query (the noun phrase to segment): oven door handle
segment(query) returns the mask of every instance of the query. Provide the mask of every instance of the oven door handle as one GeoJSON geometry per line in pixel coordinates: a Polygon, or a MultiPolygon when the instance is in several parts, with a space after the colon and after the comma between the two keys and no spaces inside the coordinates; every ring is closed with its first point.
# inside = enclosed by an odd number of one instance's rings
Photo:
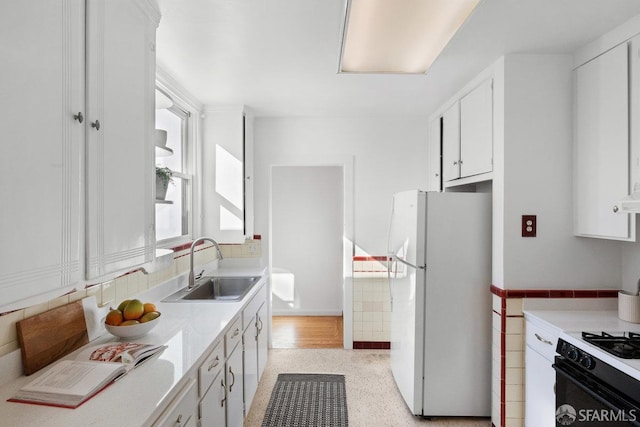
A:
{"type": "MultiPolygon", "coordinates": [[[[586,375],[581,374],[577,372],[573,373],[570,368],[568,369],[557,362],[551,366],[556,370],[556,373],[561,375],[573,383],[583,391],[593,398],[611,409],[625,410],[625,411],[629,412],[633,409],[637,417],[640,412],[640,408],[636,405],[630,402],[618,394],[614,392],[608,387],[598,382],[598,388],[606,392],[606,397],[598,393],[582,383],[581,380],[587,382],[594,383],[595,381],[588,379],[586,375]]],[[[640,427],[640,418],[637,418],[632,421],[627,421],[635,425],[640,427]]]]}

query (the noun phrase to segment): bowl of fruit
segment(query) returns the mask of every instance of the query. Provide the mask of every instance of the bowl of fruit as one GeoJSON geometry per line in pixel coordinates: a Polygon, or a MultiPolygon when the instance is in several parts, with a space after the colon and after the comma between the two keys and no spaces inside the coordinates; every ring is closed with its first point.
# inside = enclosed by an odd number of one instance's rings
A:
{"type": "Polygon", "coordinates": [[[160,313],[153,303],[144,303],[137,299],[123,300],[115,310],[112,307],[105,318],[104,325],[108,332],[115,336],[122,338],[130,338],[139,337],[145,335],[159,323],[160,313]]]}

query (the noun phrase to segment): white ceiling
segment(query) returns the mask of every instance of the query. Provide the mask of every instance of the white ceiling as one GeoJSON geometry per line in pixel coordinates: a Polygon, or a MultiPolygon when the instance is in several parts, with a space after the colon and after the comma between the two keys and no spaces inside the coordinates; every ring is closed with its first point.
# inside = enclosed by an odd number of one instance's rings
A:
{"type": "Polygon", "coordinates": [[[340,37],[345,0],[158,0],[163,15],[157,34],[157,64],[205,105],[247,105],[257,116],[380,115],[428,115],[475,75],[506,53],[569,53],[640,13],[640,0],[484,0],[461,29],[426,75],[358,75],[337,73],[340,37]]]}

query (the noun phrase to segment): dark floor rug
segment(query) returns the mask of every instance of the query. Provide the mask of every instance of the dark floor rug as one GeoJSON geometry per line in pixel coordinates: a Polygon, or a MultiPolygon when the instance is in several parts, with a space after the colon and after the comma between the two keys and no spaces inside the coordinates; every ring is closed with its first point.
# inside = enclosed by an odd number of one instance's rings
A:
{"type": "Polygon", "coordinates": [[[328,374],[279,374],[268,404],[263,422],[261,427],[339,427],[348,426],[348,418],[344,375],[328,374]]]}

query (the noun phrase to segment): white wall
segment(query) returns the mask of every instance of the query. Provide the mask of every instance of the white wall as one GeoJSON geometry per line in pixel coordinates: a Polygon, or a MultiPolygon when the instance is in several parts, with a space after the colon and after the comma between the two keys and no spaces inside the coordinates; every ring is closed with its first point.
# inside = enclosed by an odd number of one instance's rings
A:
{"type": "Polygon", "coordinates": [[[278,289],[272,278],[272,310],[275,315],[340,315],[342,311],[343,253],[342,237],[343,233],[343,168],[336,166],[323,166],[301,167],[281,166],[272,168],[272,264],[274,268],[283,268],[290,272],[292,280],[286,285],[294,285],[289,289],[278,289]]]}
{"type": "MultiPolygon", "coordinates": [[[[426,183],[426,156],[427,116],[407,118],[304,118],[256,118],[254,123],[255,229],[268,242],[268,221],[269,213],[268,198],[269,168],[273,165],[343,165],[345,173],[345,237],[352,240],[366,252],[375,255],[385,255],[391,199],[393,193],[407,189],[424,187],[426,183]]],[[[308,250],[313,250],[312,242],[308,242],[308,250]]]]}
{"type": "Polygon", "coordinates": [[[494,167],[498,169],[494,176],[494,196],[500,199],[494,206],[502,207],[502,236],[494,233],[494,242],[504,247],[494,256],[494,284],[507,289],[600,288],[617,288],[622,284],[620,246],[615,242],[573,236],[572,137],[572,57],[567,55],[508,55],[504,58],[503,83],[503,98],[496,99],[496,109],[504,112],[502,135],[494,141],[501,158],[494,167]],[[524,213],[537,215],[537,238],[521,238],[521,217],[524,213]]]}

